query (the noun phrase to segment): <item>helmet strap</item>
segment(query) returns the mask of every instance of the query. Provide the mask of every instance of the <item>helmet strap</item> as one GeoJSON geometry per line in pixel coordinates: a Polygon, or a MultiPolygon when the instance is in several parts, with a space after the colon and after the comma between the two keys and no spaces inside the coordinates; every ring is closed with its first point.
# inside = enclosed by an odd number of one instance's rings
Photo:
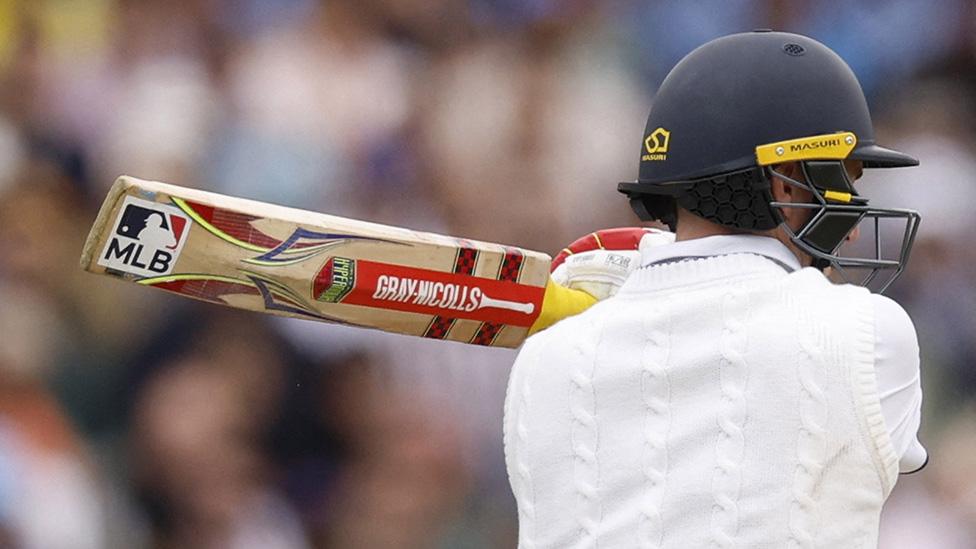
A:
{"type": "Polygon", "coordinates": [[[667,225],[672,232],[677,231],[677,223],[676,202],[674,198],[670,196],[660,195],[651,195],[642,194],[630,196],[630,206],[641,221],[658,221],[667,225]]]}

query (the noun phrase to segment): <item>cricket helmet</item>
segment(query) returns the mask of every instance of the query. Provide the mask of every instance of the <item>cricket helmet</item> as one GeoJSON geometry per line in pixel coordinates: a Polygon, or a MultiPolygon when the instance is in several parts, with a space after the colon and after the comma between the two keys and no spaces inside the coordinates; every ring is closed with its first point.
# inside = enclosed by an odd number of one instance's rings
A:
{"type": "Polygon", "coordinates": [[[845,160],[860,160],[865,168],[914,167],[919,161],[906,154],[877,145],[865,96],[852,70],[838,55],[823,44],[802,35],[764,30],[721,37],[705,44],[684,57],[665,78],[655,97],[642,142],[638,181],[619,183],[618,190],[630,198],[632,207],[642,219],[662,221],[676,227],[675,205],[720,225],[745,230],[764,231],[782,225],[800,248],[812,256],[819,269],[832,265],[845,274],[845,267],[870,269],[869,282],[882,271],[888,271],[885,289],[903,269],[920,219],[916,211],[874,209],[855,190],[843,164],[845,160]],[[905,232],[898,260],[882,259],[879,247],[875,258],[846,258],[836,253],[851,232],[864,218],[904,218],[905,232]],[[815,202],[804,204],[776,204],[769,191],[772,176],[813,192],[815,202]],[[781,208],[800,207],[814,211],[808,224],[794,232],[783,221],[781,208]],[[790,179],[775,171],[777,163],[800,162],[804,181],[790,179]]]}

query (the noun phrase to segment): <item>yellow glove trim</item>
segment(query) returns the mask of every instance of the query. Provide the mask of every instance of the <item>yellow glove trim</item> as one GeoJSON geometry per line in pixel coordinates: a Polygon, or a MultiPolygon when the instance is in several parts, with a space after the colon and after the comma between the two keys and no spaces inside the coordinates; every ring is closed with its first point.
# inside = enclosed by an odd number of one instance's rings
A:
{"type": "Polygon", "coordinates": [[[548,327],[565,318],[581,313],[597,302],[596,298],[585,291],[573,289],[561,285],[549,279],[547,283],[540,314],[530,328],[528,334],[532,335],[548,327]]]}

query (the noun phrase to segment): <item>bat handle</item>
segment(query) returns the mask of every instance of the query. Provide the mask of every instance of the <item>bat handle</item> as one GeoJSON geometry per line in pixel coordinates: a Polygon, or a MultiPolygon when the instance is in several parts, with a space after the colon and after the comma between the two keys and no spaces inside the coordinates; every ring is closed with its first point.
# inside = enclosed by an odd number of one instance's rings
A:
{"type": "Polygon", "coordinates": [[[491,298],[483,295],[478,308],[484,308],[488,307],[505,309],[520,312],[526,314],[532,314],[535,309],[535,305],[532,303],[525,303],[491,298]]]}

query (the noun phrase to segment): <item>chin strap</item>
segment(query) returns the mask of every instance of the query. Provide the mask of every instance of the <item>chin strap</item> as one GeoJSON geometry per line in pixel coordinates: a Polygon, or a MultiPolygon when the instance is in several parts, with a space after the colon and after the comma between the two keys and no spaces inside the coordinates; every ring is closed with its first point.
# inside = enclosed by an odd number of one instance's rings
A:
{"type": "Polygon", "coordinates": [[[823,271],[832,265],[829,260],[822,258],[818,258],[814,257],[811,266],[821,271],[823,271]]]}

